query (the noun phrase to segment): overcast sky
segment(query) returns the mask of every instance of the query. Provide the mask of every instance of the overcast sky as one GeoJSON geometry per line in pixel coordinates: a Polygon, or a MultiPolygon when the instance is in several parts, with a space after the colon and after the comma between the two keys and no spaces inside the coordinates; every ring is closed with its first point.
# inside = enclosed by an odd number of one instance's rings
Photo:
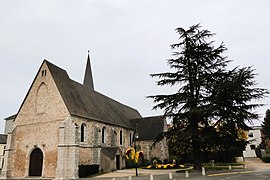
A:
{"type": "MultiPolygon", "coordinates": [[[[206,29],[218,34],[213,38],[219,45],[223,40],[228,49],[227,54],[228,58],[234,60],[231,66],[248,66],[252,65],[258,75],[256,79],[259,87],[270,89],[270,64],[269,59],[270,43],[270,0],[225,0],[221,1],[209,0],[139,0],[133,1],[121,0],[8,0],[0,0],[0,80],[1,84],[0,105],[0,134],[4,128],[4,118],[16,114],[43,60],[46,59],[67,71],[71,79],[79,82],[83,81],[84,72],[88,50],[90,50],[93,75],[96,90],[121,102],[137,109],[143,116],[160,115],[163,111],[151,111],[153,104],[151,100],[144,98],[148,95],[167,93],[171,91],[170,87],[163,88],[157,87],[155,83],[156,79],[151,78],[148,74],[169,71],[165,60],[172,57],[169,45],[178,41],[178,36],[174,29],[178,27],[187,28],[192,25],[199,23],[206,29]]],[[[266,98],[263,102],[267,104],[264,108],[259,108],[258,112],[264,116],[266,109],[270,108],[269,103],[270,98],[266,98]]]]}

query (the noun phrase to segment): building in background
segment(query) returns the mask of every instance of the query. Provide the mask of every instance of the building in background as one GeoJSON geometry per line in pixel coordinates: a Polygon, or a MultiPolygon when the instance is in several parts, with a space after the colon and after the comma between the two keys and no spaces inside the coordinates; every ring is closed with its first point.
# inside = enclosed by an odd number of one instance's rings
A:
{"type": "Polygon", "coordinates": [[[14,126],[14,121],[16,117],[16,115],[11,115],[13,116],[10,116],[4,119],[5,121],[5,125],[4,134],[8,134],[9,131],[11,131],[13,124],[14,126]]]}
{"type": "Polygon", "coordinates": [[[247,138],[248,143],[245,150],[243,152],[243,156],[246,157],[256,157],[255,149],[257,148],[262,141],[261,136],[262,138],[262,134],[261,131],[262,127],[260,126],[254,126],[250,128],[252,128],[252,129],[248,131],[248,140],[247,138]]]}
{"type": "Polygon", "coordinates": [[[7,140],[7,135],[3,134],[0,134],[0,170],[2,170],[4,163],[4,157],[5,151],[7,140]]]}

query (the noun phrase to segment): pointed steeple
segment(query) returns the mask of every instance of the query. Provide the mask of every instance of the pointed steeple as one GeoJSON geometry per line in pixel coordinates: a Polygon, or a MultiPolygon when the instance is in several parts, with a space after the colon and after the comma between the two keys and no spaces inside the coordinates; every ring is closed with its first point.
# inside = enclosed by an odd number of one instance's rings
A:
{"type": "Polygon", "coordinates": [[[92,73],[90,59],[89,51],[88,49],[88,54],[86,67],[85,72],[83,85],[88,87],[89,88],[94,90],[94,86],[92,73]]]}

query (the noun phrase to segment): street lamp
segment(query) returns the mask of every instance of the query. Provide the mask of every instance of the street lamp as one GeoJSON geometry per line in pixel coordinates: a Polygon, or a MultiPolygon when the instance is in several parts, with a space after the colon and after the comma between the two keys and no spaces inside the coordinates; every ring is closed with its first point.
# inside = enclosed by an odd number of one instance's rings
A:
{"type": "Polygon", "coordinates": [[[136,157],[137,149],[136,141],[138,141],[139,136],[137,131],[135,131],[134,137],[133,142],[134,140],[134,146],[135,154],[134,158],[135,160],[135,164],[136,176],[138,176],[138,159],[136,159],[137,155],[136,157]]]}

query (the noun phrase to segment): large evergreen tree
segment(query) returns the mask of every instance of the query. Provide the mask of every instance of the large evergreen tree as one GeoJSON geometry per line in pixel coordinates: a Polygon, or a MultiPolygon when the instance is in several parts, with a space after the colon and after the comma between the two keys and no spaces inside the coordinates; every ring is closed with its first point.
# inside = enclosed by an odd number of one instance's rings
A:
{"type": "Polygon", "coordinates": [[[263,140],[264,146],[268,147],[268,143],[270,140],[270,111],[269,108],[266,112],[264,119],[264,122],[262,124],[263,140]]]}
{"type": "Polygon", "coordinates": [[[230,61],[224,56],[226,49],[223,43],[216,47],[210,39],[214,34],[207,30],[202,30],[199,24],[191,26],[188,30],[181,28],[177,28],[176,31],[179,35],[179,42],[170,46],[174,50],[172,59],[167,60],[168,65],[174,72],[151,74],[151,76],[159,78],[157,85],[162,86],[167,85],[180,87],[176,93],[165,95],[159,95],[149,96],[156,104],[153,109],[163,109],[166,116],[172,119],[172,126],[168,132],[164,133],[161,137],[165,136],[171,139],[176,144],[188,147],[193,155],[195,169],[200,171],[202,162],[202,153],[214,148],[221,149],[224,144],[225,136],[236,139],[236,132],[240,129],[246,130],[248,127],[245,123],[246,120],[250,121],[259,117],[252,110],[262,104],[252,104],[251,100],[263,98],[267,92],[267,89],[254,88],[255,83],[254,78],[255,75],[253,69],[249,67],[239,68],[235,68],[231,70],[226,70],[227,66],[230,61]]]}

